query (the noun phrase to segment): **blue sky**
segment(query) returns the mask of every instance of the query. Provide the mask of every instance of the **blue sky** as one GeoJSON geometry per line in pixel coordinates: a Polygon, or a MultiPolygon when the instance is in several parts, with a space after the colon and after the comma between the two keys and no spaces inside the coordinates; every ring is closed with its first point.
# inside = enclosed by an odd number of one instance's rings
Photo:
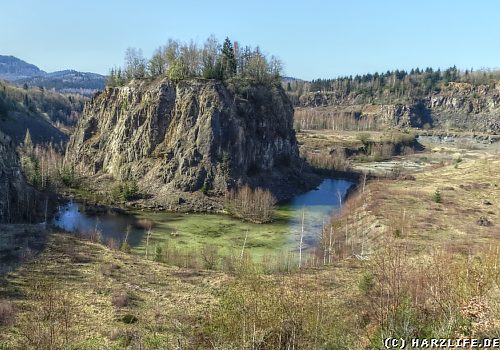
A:
{"type": "Polygon", "coordinates": [[[321,1],[317,0],[299,1],[256,0],[243,2],[223,0],[139,1],[97,0],[74,1],[54,0],[0,0],[1,15],[0,28],[0,54],[14,55],[49,71],[71,68],[106,74],[111,66],[122,65],[125,48],[138,46],[148,56],[170,37],[186,41],[194,39],[201,43],[211,34],[222,40],[227,36],[244,44],[259,45],[264,51],[278,56],[284,61],[286,75],[307,79],[418,67],[445,67],[456,65],[460,68],[496,68],[500,66],[500,1],[492,0],[461,1],[437,0],[321,1]]]}

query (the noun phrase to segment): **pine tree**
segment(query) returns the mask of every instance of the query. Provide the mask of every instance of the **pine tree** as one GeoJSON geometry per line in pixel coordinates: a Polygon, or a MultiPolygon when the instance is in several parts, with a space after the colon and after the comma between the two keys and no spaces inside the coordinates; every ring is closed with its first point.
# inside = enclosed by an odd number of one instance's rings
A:
{"type": "Polygon", "coordinates": [[[117,85],[116,82],[116,74],[114,69],[112,68],[107,78],[106,85],[111,87],[115,87],[117,85]]]}
{"type": "Polygon", "coordinates": [[[233,46],[229,38],[227,36],[223,44],[222,53],[222,60],[223,72],[224,78],[229,78],[235,75],[237,70],[237,64],[233,46]]]}
{"type": "Polygon", "coordinates": [[[31,136],[29,129],[26,129],[25,140],[24,138],[23,146],[26,153],[30,155],[33,151],[33,144],[31,136]]]}

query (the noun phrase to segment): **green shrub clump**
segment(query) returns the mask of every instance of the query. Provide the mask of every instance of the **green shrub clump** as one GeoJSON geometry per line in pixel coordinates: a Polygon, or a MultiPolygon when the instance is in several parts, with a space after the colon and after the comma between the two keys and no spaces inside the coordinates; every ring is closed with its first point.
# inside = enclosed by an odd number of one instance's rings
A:
{"type": "Polygon", "coordinates": [[[433,196],[433,201],[436,203],[442,203],[442,198],[441,194],[439,190],[436,190],[433,196]]]}

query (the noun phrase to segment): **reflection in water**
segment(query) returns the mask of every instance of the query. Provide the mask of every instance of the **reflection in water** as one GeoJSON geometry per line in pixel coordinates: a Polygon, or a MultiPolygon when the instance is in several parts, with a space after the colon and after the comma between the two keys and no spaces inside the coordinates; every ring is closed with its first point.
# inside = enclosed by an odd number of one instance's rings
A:
{"type": "Polygon", "coordinates": [[[306,249],[316,245],[320,238],[323,226],[328,224],[330,217],[334,211],[339,208],[341,199],[343,200],[348,190],[353,184],[353,182],[340,179],[325,179],[317,189],[305,193],[297,196],[286,205],[284,209],[290,211],[289,228],[290,226],[290,239],[294,241],[298,241],[302,223],[302,210],[305,210],[304,229],[305,233],[304,240],[304,245],[306,249]]]}
{"type": "MultiPolygon", "coordinates": [[[[315,246],[319,239],[323,224],[327,224],[330,216],[339,206],[339,198],[344,198],[349,188],[353,183],[347,180],[331,179],[325,179],[317,189],[308,192],[297,196],[292,200],[279,206],[277,212],[278,222],[267,224],[245,224],[245,230],[249,229],[254,231],[283,232],[289,238],[283,241],[283,248],[296,249],[301,227],[302,208],[305,210],[305,220],[304,225],[306,233],[304,237],[305,249],[315,246]]],[[[54,225],[71,232],[90,232],[98,228],[104,241],[115,240],[122,243],[128,226],[131,227],[128,241],[131,246],[138,246],[145,236],[145,230],[138,223],[138,217],[131,214],[106,214],[94,215],[86,214],[83,210],[83,205],[72,201],[61,207],[53,222],[54,225]]],[[[238,227],[240,221],[223,215],[184,214],[164,213],[140,213],[141,218],[147,218],[153,220],[157,226],[156,230],[167,236],[181,228],[184,234],[191,234],[185,239],[204,241],[209,234],[217,245],[217,239],[227,239],[226,235],[240,235],[242,226],[238,227]],[[200,225],[201,222],[207,226],[200,225]]],[[[236,244],[240,246],[239,240],[236,244]]]]}
{"type": "Polygon", "coordinates": [[[128,225],[130,228],[130,232],[128,238],[129,245],[135,246],[139,245],[144,235],[144,229],[136,227],[137,220],[133,215],[115,214],[108,214],[92,215],[84,213],[84,205],[71,201],[60,208],[58,213],[53,220],[53,224],[58,227],[70,232],[79,232],[84,234],[93,231],[97,229],[101,232],[103,240],[106,242],[113,239],[119,242],[123,242],[128,225]]]}

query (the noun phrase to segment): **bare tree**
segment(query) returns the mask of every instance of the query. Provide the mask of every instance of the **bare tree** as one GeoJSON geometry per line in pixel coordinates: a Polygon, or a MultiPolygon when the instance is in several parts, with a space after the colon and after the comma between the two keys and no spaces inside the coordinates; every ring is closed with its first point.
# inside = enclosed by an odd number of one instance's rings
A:
{"type": "Polygon", "coordinates": [[[229,208],[235,215],[250,221],[259,223],[271,221],[273,216],[273,212],[276,200],[270,191],[259,188],[252,190],[247,184],[234,190],[229,191],[226,196],[229,208]]]}
{"type": "Polygon", "coordinates": [[[152,225],[150,223],[147,233],[146,244],[146,248],[145,255],[147,261],[148,259],[149,246],[149,242],[152,232],[152,225]]]}
{"type": "Polygon", "coordinates": [[[367,179],[367,173],[365,172],[363,172],[363,183],[362,192],[364,193],[365,191],[367,179]]]}
{"type": "Polygon", "coordinates": [[[173,39],[168,39],[168,41],[163,51],[164,53],[164,57],[167,67],[168,68],[169,68],[174,65],[175,62],[179,59],[180,53],[180,43],[177,41],[173,39]]]}
{"type": "Polygon", "coordinates": [[[241,254],[240,260],[243,261],[244,253],[244,251],[246,244],[248,236],[249,231],[247,228],[244,241],[242,249],[241,254]]]}
{"type": "Polygon", "coordinates": [[[149,75],[154,77],[158,76],[162,76],[166,74],[167,68],[168,68],[167,63],[165,56],[165,49],[164,47],[160,47],[155,50],[155,51],[148,63],[148,71],[149,75]]]}
{"type": "Polygon", "coordinates": [[[125,72],[128,80],[136,78],[141,78],[145,76],[146,70],[146,61],[143,56],[142,50],[135,48],[127,48],[125,55],[125,72]]]}
{"type": "Polygon", "coordinates": [[[304,230],[305,212],[305,208],[303,208],[302,211],[301,229],[300,233],[299,246],[299,264],[298,266],[300,270],[302,267],[302,256],[303,244],[304,230]]]}
{"type": "Polygon", "coordinates": [[[330,225],[329,245],[328,250],[329,254],[328,255],[328,263],[331,264],[332,262],[333,248],[335,243],[334,240],[335,240],[334,237],[333,225],[330,225]]]}
{"type": "Polygon", "coordinates": [[[202,57],[201,52],[198,48],[197,44],[192,40],[187,44],[182,45],[180,49],[180,58],[182,62],[185,67],[187,76],[191,77],[194,76],[200,76],[202,71],[202,57]]]}

